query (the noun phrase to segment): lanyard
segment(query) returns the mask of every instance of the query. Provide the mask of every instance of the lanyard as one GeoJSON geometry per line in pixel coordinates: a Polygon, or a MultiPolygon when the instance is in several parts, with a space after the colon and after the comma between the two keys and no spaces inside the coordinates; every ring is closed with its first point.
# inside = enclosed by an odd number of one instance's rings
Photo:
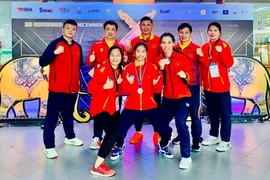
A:
{"type": "Polygon", "coordinates": [[[140,88],[142,86],[142,82],[144,77],[146,66],[146,64],[144,64],[143,69],[142,76],[140,76],[136,67],[135,65],[135,70],[138,81],[139,86],[140,88]]]}
{"type": "Polygon", "coordinates": [[[214,45],[215,46],[211,47],[211,42],[209,42],[208,51],[208,56],[211,62],[212,60],[212,55],[213,49],[217,44],[218,43],[220,39],[218,39],[214,44],[214,45]]]}
{"type": "Polygon", "coordinates": [[[113,69],[111,65],[110,65],[114,78],[116,85],[116,92],[118,92],[118,88],[117,77],[116,71],[113,69]]]}

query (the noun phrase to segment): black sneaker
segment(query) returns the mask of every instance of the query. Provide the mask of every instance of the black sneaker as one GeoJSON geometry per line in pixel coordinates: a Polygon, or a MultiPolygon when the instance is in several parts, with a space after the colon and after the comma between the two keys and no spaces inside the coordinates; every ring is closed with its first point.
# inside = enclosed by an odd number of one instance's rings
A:
{"type": "Polygon", "coordinates": [[[175,145],[179,145],[180,143],[180,137],[178,135],[172,140],[172,144],[175,145]]]}
{"type": "Polygon", "coordinates": [[[191,151],[195,152],[199,152],[201,150],[200,146],[200,142],[198,141],[193,140],[193,144],[191,148],[191,151]]]}

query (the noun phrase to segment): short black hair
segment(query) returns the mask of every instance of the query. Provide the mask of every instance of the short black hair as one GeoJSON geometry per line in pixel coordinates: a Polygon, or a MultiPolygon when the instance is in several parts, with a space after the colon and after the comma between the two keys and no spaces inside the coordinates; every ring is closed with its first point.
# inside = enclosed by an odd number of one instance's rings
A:
{"type": "Polygon", "coordinates": [[[134,53],[139,46],[145,46],[143,47],[147,50],[145,51],[148,52],[148,48],[146,44],[147,43],[142,42],[138,42],[134,47],[134,53]]]}
{"type": "Polygon", "coordinates": [[[117,32],[118,28],[118,25],[115,21],[111,20],[109,20],[105,22],[103,26],[104,31],[107,25],[114,25],[116,29],[117,32]]]}
{"type": "Polygon", "coordinates": [[[179,25],[178,28],[178,32],[183,29],[186,28],[190,29],[189,30],[191,34],[192,32],[192,26],[188,23],[183,23],[179,25]]]}
{"type": "Polygon", "coordinates": [[[144,21],[151,21],[151,24],[153,24],[153,20],[149,17],[148,16],[144,16],[142,19],[141,17],[140,24],[144,21]]]}
{"type": "Polygon", "coordinates": [[[160,44],[161,44],[163,37],[171,37],[171,38],[174,44],[175,40],[175,38],[173,34],[168,32],[163,33],[160,37],[160,44]]]}
{"type": "Polygon", "coordinates": [[[70,20],[66,20],[63,25],[63,28],[66,24],[70,24],[73,25],[77,27],[77,22],[75,20],[69,19],[70,20]]]}

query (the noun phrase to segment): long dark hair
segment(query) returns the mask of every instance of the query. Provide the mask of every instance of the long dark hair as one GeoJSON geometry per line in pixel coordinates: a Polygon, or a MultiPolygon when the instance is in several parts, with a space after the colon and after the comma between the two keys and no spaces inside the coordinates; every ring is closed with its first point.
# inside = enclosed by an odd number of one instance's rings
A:
{"type": "MultiPolygon", "coordinates": [[[[108,52],[108,59],[111,59],[110,58],[110,53],[111,55],[112,50],[117,49],[118,49],[121,55],[121,61],[119,65],[118,64],[118,68],[117,68],[121,75],[123,70],[121,63],[122,64],[123,59],[124,55],[123,51],[120,46],[115,45],[111,47],[108,52]]],[[[110,60],[109,61],[110,64],[110,60]]]]}

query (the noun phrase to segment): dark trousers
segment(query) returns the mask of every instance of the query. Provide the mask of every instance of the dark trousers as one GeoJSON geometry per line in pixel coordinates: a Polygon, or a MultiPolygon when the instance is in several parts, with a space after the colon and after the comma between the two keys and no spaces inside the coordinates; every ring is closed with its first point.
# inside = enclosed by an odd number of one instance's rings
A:
{"type": "MultiPolygon", "coordinates": [[[[93,124],[93,134],[94,132],[93,138],[96,137],[97,137],[101,140],[102,140],[102,136],[104,128],[102,124],[98,123],[97,124],[94,118],[92,119],[94,119],[93,124]]],[[[119,105],[120,103],[119,107],[121,108],[122,100],[122,96],[119,96],[119,105]]]]}
{"type": "Polygon", "coordinates": [[[191,101],[191,103],[189,107],[189,112],[191,119],[191,133],[193,140],[193,141],[200,142],[202,141],[202,136],[201,138],[202,132],[202,125],[201,121],[199,117],[200,97],[200,86],[198,85],[193,85],[189,87],[189,88],[192,94],[191,101]]]}
{"type": "Polygon", "coordinates": [[[63,119],[63,125],[64,131],[66,135],[66,138],[70,139],[75,138],[74,127],[74,118],[73,116],[75,101],[76,103],[77,93],[72,94],[64,93],[52,92],[50,91],[48,96],[47,109],[47,113],[44,122],[44,127],[43,138],[46,149],[53,148],[55,147],[55,136],[54,131],[56,127],[60,111],[63,119]]]}
{"type": "Polygon", "coordinates": [[[166,120],[168,124],[170,123],[173,117],[175,117],[175,121],[176,127],[178,131],[180,140],[180,149],[182,157],[186,158],[190,157],[190,138],[189,134],[188,127],[186,124],[186,119],[189,111],[189,107],[191,103],[191,98],[172,99],[168,99],[163,97],[162,106],[161,104],[161,109],[164,114],[166,120]]]}
{"type": "Polygon", "coordinates": [[[170,139],[172,131],[171,126],[170,128],[168,124],[165,120],[162,114],[158,108],[153,108],[155,109],[151,109],[142,111],[125,109],[122,111],[120,119],[120,135],[117,141],[117,145],[118,147],[122,147],[124,142],[124,140],[129,129],[132,125],[135,122],[143,118],[144,118],[148,119],[151,124],[157,129],[157,131],[161,137],[160,145],[161,147],[165,147],[168,143],[170,139]]]}
{"type": "Polygon", "coordinates": [[[118,123],[117,123],[120,117],[120,113],[119,111],[112,115],[111,115],[107,112],[103,112],[93,117],[93,118],[97,125],[103,128],[105,132],[105,136],[102,143],[98,153],[98,157],[99,156],[105,159],[111,151],[112,148],[115,142],[118,138],[119,134],[119,130],[118,123]]]}
{"type": "Polygon", "coordinates": [[[219,133],[219,129],[220,119],[221,121],[221,128],[220,130],[221,140],[226,142],[230,142],[231,130],[231,99],[230,92],[217,93],[206,91],[204,91],[205,95],[207,110],[211,123],[210,135],[216,137],[218,137],[219,133]]]}
{"type": "MultiPolygon", "coordinates": [[[[141,119],[134,122],[134,123],[136,131],[141,131],[142,130],[142,126],[143,124],[144,118],[141,119]]],[[[158,106],[159,109],[161,102],[161,94],[154,94],[154,99],[156,102],[158,106]]],[[[154,132],[157,132],[156,128],[154,127],[156,126],[153,126],[154,130],[154,132]]]]}

